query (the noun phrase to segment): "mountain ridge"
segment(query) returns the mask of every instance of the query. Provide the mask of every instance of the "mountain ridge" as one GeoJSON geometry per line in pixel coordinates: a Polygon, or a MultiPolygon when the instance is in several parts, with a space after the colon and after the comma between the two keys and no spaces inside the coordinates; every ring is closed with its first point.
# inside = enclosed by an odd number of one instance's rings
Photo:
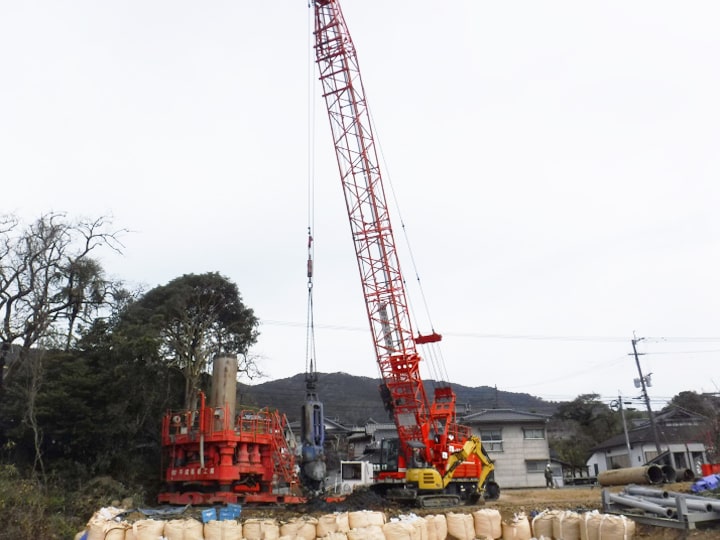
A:
{"type": "MultiPolygon", "coordinates": [[[[351,375],[343,372],[317,373],[316,391],[319,401],[323,403],[324,416],[347,426],[364,425],[370,419],[380,422],[392,421],[384,408],[379,392],[381,379],[351,375]]],[[[290,422],[300,420],[301,408],[306,396],[305,374],[301,373],[288,377],[253,385],[238,383],[237,388],[239,410],[243,405],[255,407],[267,407],[284,413],[290,422]]],[[[456,395],[458,416],[486,409],[515,409],[524,411],[550,415],[556,410],[558,403],[546,401],[541,398],[528,394],[503,391],[487,386],[471,387],[450,383],[456,395]]],[[[434,387],[448,386],[446,383],[426,379],[424,383],[427,396],[431,400],[434,387]]]]}

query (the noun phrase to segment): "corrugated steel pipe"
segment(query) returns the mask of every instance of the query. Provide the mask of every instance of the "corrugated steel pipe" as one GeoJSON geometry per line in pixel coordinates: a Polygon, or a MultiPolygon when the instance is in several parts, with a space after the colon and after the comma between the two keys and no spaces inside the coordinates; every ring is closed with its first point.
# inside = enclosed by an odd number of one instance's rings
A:
{"type": "Polygon", "coordinates": [[[669,492],[662,490],[642,486],[632,485],[628,485],[624,491],[629,494],[638,496],[642,496],[658,498],[667,498],[670,496],[669,492]]]}
{"type": "Polygon", "coordinates": [[[677,513],[673,508],[661,506],[661,505],[636,497],[628,495],[616,494],[610,493],[609,497],[611,501],[628,507],[637,508],[665,517],[673,517],[677,513]]]}
{"type": "Polygon", "coordinates": [[[676,471],[672,466],[668,465],[662,465],[661,468],[663,475],[665,483],[672,483],[676,482],[677,475],[676,471]]]}
{"type": "Polygon", "coordinates": [[[702,500],[681,494],[638,486],[626,486],[625,491],[628,495],[640,496],[651,502],[653,502],[659,505],[677,508],[677,496],[681,496],[685,499],[685,503],[688,509],[692,510],[709,512],[713,510],[712,502],[706,499],[702,500]]]}
{"type": "Polygon", "coordinates": [[[663,472],[660,466],[653,464],[647,466],[606,470],[598,474],[598,483],[603,486],[634,484],[659,484],[663,482],[664,477],[663,472]]]}
{"type": "Polygon", "coordinates": [[[677,481],[684,482],[690,482],[695,480],[696,476],[693,470],[689,468],[683,468],[677,470],[677,481]]]}
{"type": "MultiPolygon", "coordinates": [[[[686,507],[690,510],[698,511],[711,512],[713,511],[713,506],[711,502],[704,502],[699,500],[686,498],[685,503],[686,507]]],[[[677,508],[677,498],[673,496],[669,496],[669,497],[657,500],[662,501],[657,504],[670,507],[677,508]]]]}

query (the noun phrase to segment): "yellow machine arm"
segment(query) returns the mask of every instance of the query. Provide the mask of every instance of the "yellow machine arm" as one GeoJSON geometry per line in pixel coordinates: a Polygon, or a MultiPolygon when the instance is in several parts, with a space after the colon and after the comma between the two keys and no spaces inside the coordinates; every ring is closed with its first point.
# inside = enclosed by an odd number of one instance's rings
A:
{"type": "Polygon", "coordinates": [[[415,490],[403,488],[396,490],[395,497],[409,500],[414,497],[423,507],[459,504],[461,498],[457,492],[437,493],[448,488],[452,481],[458,466],[469,459],[474,455],[478,458],[482,466],[474,492],[465,497],[472,504],[481,498],[493,501],[499,497],[499,486],[493,481],[487,479],[495,468],[492,461],[484,450],[480,438],[472,435],[463,445],[461,449],[453,453],[448,457],[446,470],[443,475],[433,467],[408,468],[406,474],[407,484],[416,486],[415,490]]]}
{"type": "Polygon", "coordinates": [[[448,467],[442,479],[443,487],[447,487],[453,477],[454,470],[471,455],[476,455],[483,465],[481,474],[478,479],[477,489],[480,494],[483,490],[483,487],[488,476],[494,469],[494,464],[483,450],[481,441],[479,437],[472,435],[464,444],[462,449],[450,455],[448,459],[448,467]]]}

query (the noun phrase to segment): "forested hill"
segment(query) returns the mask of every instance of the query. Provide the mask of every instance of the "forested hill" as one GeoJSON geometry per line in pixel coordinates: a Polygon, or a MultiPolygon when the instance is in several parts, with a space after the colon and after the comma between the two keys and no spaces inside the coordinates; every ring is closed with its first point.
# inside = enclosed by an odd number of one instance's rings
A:
{"type": "MultiPolygon", "coordinates": [[[[324,407],[325,416],[345,425],[362,425],[371,418],[382,423],[390,420],[382,404],[378,389],[381,383],[379,379],[355,376],[339,372],[318,374],[317,394],[324,407]]],[[[243,405],[275,408],[285,413],[290,421],[298,420],[300,416],[300,409],[305,397],[305,374],[298,374],[293,377],[271,381],[256,385],[238,384],[238,410],[243,405]]],[[[529,412],[552,414],[557,407],[557,403],[546,401],[528,394],[507,392],[484,386],[474,388],[451,384],[457,396],[457,407],[459,415],[465,414],[466,409],[471,412],[495,408],[508,408],[529,412]]],[[[428,396],[432,400],[432,388],[439,383],[431,380],[424,382],[428,396]]]]}

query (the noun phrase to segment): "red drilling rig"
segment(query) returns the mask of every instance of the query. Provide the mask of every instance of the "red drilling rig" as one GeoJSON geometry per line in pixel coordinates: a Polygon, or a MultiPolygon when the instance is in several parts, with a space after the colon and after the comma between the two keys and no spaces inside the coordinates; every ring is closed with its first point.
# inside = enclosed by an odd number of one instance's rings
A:
{"type": "Polygon", "coordinates": [[[214,358],[211,398],[208,404],[204,393],[199,395],[199,407],[195,410],[169,412],[164,416],[162,424],[162,440],[164,481],[167,489],[158,496],[159,503],[205,505],[235,503],[298,503],[304,501],[298,479],[291,437],[285,416],[268,409],[236,411],[236,389],[237,357],[224,355],[214,358]]]}

